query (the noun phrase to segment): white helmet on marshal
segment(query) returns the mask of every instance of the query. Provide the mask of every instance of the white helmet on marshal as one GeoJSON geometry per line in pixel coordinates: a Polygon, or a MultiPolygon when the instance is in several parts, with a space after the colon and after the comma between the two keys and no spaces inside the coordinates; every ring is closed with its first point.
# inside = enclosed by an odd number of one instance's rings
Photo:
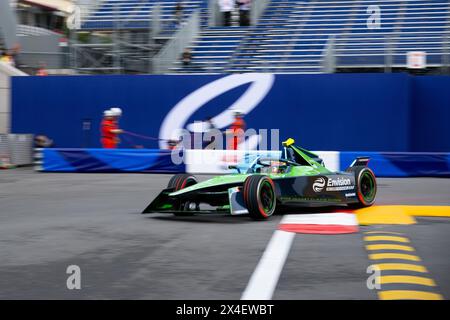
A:
{"type": "Polygon", "coordinates": [[[238,109],[233,109],[233,113],[235,116],[240,115],[244,115],[244,112],[242,110],[238,109]]]}
{"type": "Polygon", "coordinates": [[[109,110],[113,113],[113,116],[121,116],[122,114],[122,109],[117,107],[114,107],[109,110]]]}
{"type": "Polygon", "coordinates": [[[105,110],[103,113],[104,117],[110,117],[114,116],[114,113],[110,110],[105,110]]]}

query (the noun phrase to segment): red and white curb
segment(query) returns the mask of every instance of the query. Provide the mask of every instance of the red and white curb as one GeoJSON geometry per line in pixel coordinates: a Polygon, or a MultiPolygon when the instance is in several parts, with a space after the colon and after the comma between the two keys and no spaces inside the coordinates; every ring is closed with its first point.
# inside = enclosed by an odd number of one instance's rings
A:
{"type": "Polygon", "coordinates": [[[296,233],[321,234],[338,234],[353,233],[358,231],[358,223],[355,214],[348,212],[338,212],[334,213],[308,214],[285,215],[271,238],[242,295],[240,300],[271,300],[294,239],[296,233]]]}
{"type": "Polygon", "coordinates": [[[307,214],[285,215],[279,225],[279,230],[298,233],[319,234],[341,234],[358,232],[358,222],[354,213],[350,212],[337,212],[333,213],[307,214]]]}

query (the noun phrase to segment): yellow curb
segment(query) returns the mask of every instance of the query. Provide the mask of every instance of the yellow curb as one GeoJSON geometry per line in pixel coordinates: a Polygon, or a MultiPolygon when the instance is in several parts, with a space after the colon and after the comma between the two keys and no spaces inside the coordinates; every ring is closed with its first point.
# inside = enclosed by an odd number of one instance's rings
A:
{"type": "Polygon", "coordinates": [[[375,254],[369,254],[369,259],[372,260],[378,260],[395,259],[402,260],[417,261],[421,261],[420,257],[413,255],[398,253],[379,253],[375,254]]]}
{"type": "Polygon", "coordinates": [[[392,270],[397,270],[412,271],[416,272],[425,273],[427,272],[427,270],[424,266],[418,265],[409,264],[395,263],[382,263],[378,264],[372,265],[377,268],[381,271],[392,270]]]}
{"type": "Polygon", "coordinates": [[[391,284],[395,283],[406,284],[415,284],[427,286],[436,286],[435,282],[432,279],[424,277],[416,276],[393,275],[388,275],[390,276],[380,276],[378,280],[380,284],[391,284]]]}
{"type": "Polygon", "coordinates": [[[393,290],[389,291],[381,291],[377,294],[381,300],[397,300],[401,299],[426,300],[443,300],[443,299],[442,295],[434,293],[428,292],[419,291],[399,290],[393,290]]]}
{"type": "Polygon", "coordinates": [[[366,249],[370,251],[375,250],[391,250],[410,251],[410,252],[414,251],[414,248],[410,246],[403,245],[389,244],[373,244],[371,245],[366,245],[366,249]]]}
{"type": "Polygon", "coordinates": [[[378,231],[368,231],[363,233],[371,235],[374,234],[380,235],[387,234],[394,235],[398,235],[400,236],[404,234],[397,232],[385,231],[381,231],[382,230],[378,231]]]}
{"type": "Polygon", "coordinates": [[[408,214],[412,216],[419,216],[440,217],[450,217],[450,206],[403,206],[408,214]]]}
{"type": "Polygon", "coordinates": [[[364,239],[364,241],[388,241],[397,242],[408,243],[410,242],[407,238],[398,236],[365,236],[364,239]]]}
{"type": "Polygon", "coordinates": [[[408,225],[416,223],[415,219],[407,213],[403,206],[375,206],[361,209],[355,211],[356,216],[360,225],[390,224],[397,225],[408,225]]]}

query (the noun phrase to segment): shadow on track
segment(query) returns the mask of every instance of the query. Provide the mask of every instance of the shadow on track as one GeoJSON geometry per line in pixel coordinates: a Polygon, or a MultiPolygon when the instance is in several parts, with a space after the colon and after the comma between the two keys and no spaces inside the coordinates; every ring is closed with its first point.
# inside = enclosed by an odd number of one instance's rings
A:
{"type": "MultiPolygon", "coordinates": [[[[262,223],[267,220],[254,221],[247,215],[242,215],[232,216],[228,214],[214,213],[197,214],[190,216],[177,216],[170,214],[163,214],[155,213],[155,215],[150,214],[145,217],[148,219],[153,219],[167,221],[182,222],[205,223],[230,224],[260,223],[262,223]]],[[[280,216],[292,214],[313,214],[320,213],[343,212],[351,212],[351,210],[346,207],[335,207],[301,207],[294,209],[290,208],[275,214],[275,216],[280,216]]]]}

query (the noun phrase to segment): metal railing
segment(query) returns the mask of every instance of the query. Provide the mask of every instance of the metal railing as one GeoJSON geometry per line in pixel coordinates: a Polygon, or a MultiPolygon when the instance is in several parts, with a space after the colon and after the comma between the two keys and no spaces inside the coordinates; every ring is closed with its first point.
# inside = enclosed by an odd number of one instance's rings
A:
{"type": "Polygon", "coordinates": [[[185,48],[197,38],[199,34],[200,30],[200,15],[197,9],[191,16],[188,20],[175,34],[171,40],[169,40],[156,56],[152,60],[153,72],[159,74],[168,72],[175,62],[179,60],[181,55],[185,48]]]}
{"type": "Polygon", "coordinates": [[[384,72],[392,72],[393,68],[408,69],[408,52],[418,51],[425,53],[426,59],[426,68],[438,68],[442,69],[441,73],[449,74],[450,64],[450,33],[408,34],[399,32],[395,33],[380,34],[375,38],[363,37],[355,38],[350,34],[338,36],[335,40],[333,46],[333,54],[335,58],[335,63],[337,68],[379,68],[384,69],[384,72]]]}
{"type": "Polygon", "coordinates": [[[16,165],[29,165],[33,163],[33,134],[0,134],[0,161],[3,165],[7,164],[16,165]]]}

